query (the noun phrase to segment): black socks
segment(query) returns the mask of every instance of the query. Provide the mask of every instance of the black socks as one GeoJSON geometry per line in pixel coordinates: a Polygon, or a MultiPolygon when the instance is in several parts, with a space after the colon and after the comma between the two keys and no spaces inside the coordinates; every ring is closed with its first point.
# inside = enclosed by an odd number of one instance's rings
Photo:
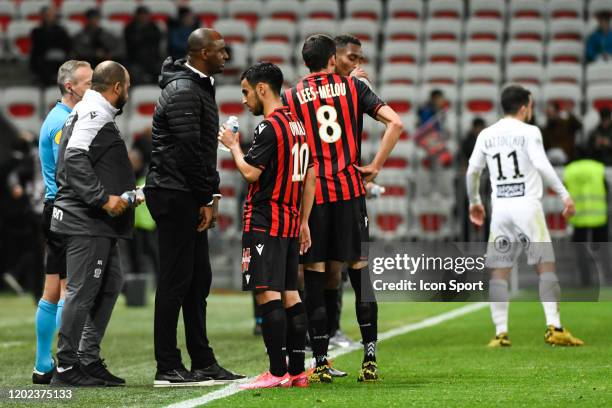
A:
{"type": "Polygon", "coordinates": [[[339,289],[325,289],[324,294],[325,304],[327,316],[327,328],[329,336],[332,337],[336,332],[339,328],[340,309],[339,306],[339,289]]]}
{"type": "Polygon", "coordinates": [[[287,321],[287,333],[286,342],[289,361],[288,370],[290,375],[297,375],[305,371],[305,341],[307,326],[306,310],[303,303],[300,302],[289,308],[285,309],[287,321]]]}
{"type": "Polygon", "coordinates": [[[329,336],[327,329],[327,318],[324,295],[325,277],[324,273],[308,270],[304,270],[305,289],[307,296],[306,308],[308,317],[308,327],[313,355],[318,366],[327,364],[326,357],[328,349],[329,336]]]}
{"type": "Polygon", "coordinates": [[[287,374],[286,353],[287,316],[282,304],[281,300],[274,300],[259,306],[260,315],[262,319],[262,334],[269,358],[270,364],[270,371],[272,375],[279,377],[287,374]]]}
{"type": "Polygon", "coordinates": [[[376,354],[377,329],[378,307],[376,302],[367,302],[363,301],[364,298],[369,299],[374,299],[374,295],[373,290],[370,284],[362,287],[362,274],[368,274],[367,269],[353,269],[349,268],[348,270],[351,283],[355,292],[355,305],[357,318],[362,336],[362,340],[364,347],[364,362],[369,361],[376,361],[375,352],[376,354]]]}

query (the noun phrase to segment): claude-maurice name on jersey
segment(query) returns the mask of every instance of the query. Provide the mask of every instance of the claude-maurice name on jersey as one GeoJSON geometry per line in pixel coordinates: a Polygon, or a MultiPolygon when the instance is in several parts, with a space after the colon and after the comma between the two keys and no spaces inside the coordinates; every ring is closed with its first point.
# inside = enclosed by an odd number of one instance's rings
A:
{"type": "Polygon", "coordinates": [[[299,103],[302,104],[313,101],[318,98],[323,99],[346,95],[346,83],[335,83],[333,84],[328,84],[322,85],[317,88],[311,86],[297,91],[296,93],[299,103]]]}

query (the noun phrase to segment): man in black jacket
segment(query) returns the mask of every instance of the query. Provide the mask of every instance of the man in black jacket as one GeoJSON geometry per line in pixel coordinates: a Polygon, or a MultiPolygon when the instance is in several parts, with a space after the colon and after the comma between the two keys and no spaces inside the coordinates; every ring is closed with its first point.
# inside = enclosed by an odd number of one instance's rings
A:
{"type": "Polygon", "coordinates": [[[97,66],[93,72],[91,89],[87,91],[68,117],[62,131],[56,174],[58,191],[52,214],[51,231],[67,236],[66,258],[67,284],[58,344],[57,367],[51,382],[55,386],[84,386],[125,385],[124,380],[111,374],[100,357],[100,344],[123,283],[117,241],[122,238],[131,238],[135,214],[121,194],[135,188],[135,180],[125,144],[115,123],[115,117],[127,101],[130,79],[127,70],[120,64],[113,61],[105,61],[97,66]]]}
{"type": "Polygon", "coordinates": [[[154,336],[157,370],[154,386],[210,385],[245,378],[228,371],[218,365],[206,334],[206,301],[211,285],[212,275],[208,251],[207,229],[214,226],[219,196],[219,176],[216,168],[219,122],[215,95],[213,74],[221,73],[228,58],[224,40],[219,33],[210,29],[198,29],[192,32],[188,40],[188,57],[174,61],[171,56],[163,63],[160,84],[162,92],[157,103],[153,120],[152,155],[145,191],[148,207],[158,226],[160,265],[160,275],[156,294],[154,336]],[[187,348],[191,361],[191,371],[187,371],[183,365],[180,351],[177,347],[177,320],[182,306],[187,348]]]}

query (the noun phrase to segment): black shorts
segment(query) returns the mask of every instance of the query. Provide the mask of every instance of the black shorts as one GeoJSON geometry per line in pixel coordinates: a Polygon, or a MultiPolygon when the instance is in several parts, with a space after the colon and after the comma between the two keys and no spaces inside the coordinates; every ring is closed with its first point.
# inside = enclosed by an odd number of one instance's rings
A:
{"type": "Polygon", "coordinates": [[[299,241],[298,238],[288,238],[271,236],[264,232],[250,231],[243,232],[242,243],[242,291],[267,290],[279,291],[298,290],[299,241]]]}
{"type": "Polygon", "coordinates": [[[300,264],[306,264],[329,261],[352,262],[362,260],[367,260],[367,253],[362,248],[362,243],[369,241],[369,225],[364,195],[354,199],[321,204],[314,204],[309,220],[309,224],[312,243],[311,247],[300,259],[300,264]]]}
{"type": "Polygon", "coordinates": [[[45,274],[59,274],[60,279],[66,279],[66,238],[62,235],[55,232],[51,231],[51,222],[54,204],[54,201],[45,201],[43,211],[43,227],[45,238],[45,274]]]}

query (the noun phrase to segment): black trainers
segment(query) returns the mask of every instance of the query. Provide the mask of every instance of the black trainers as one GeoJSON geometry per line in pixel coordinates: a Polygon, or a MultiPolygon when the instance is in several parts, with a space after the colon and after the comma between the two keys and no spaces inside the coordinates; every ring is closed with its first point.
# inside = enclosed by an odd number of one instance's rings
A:
{"type": "Polygon", "coordinates": [[[183,367],[163,372],[157,371],[154,382],[154,387],[179,387],[200,386],[213,385],[214,381],[210,378],[199,375],[200,376],[195,376],[183,367]]]}
{"type": "Polygon", "coordinates": [[[110,373],[107,368],[107,365],[105,364],[103,359],[100,359],[95,362],[81,367],[84,372],[92,377],[105,381],[107,386],[125,386],[125,380],[110,373]]]}
{"type": "Polygon", "coordinates": [[[52,378],[54,373],[55,369],[51,369],[49,372],[45,373],[40,372],[34,369],[32,375],[32,380],[33,384],[43,385],[47,385],[50,384],[52,378]]]}
{"type": "Polygon", "coordinates": [[[55,369],[50,384],[57,387],[102,387],[106,386],[106,381],[92,377],[83,371],[79,364],[74,364],[73,366],[60,372],[58,368],[55,369]]]}
{"type": "Polygon", "coordinates": [[[246,378],[246,376],[234,373],[229,371],[222,367],[217,363],[215,363],[210,366],[206,368],[200,369],[192,369],[191,374],[196,377],[198,376],[211,378],[217,384],[228,383],[246,378]]]}

